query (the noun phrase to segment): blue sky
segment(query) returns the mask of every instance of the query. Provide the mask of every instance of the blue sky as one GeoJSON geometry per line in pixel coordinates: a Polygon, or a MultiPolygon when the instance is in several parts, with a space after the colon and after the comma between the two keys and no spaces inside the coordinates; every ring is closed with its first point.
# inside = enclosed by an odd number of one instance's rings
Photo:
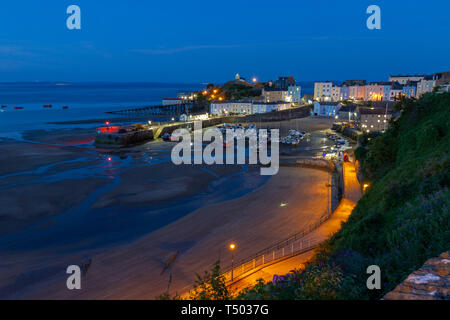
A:
{"type": "Polygon", "coordinates": [[[269,80],[281,75],[292,75],[298,80],[340,80],[351,79],[386,80],[389,73],[429,73],[450,70],[450,1],[391,0],[387,1],[341,0],[306,1],[302,0],[266,1],[231,0],[223,1],[185,1],[49,0],[34,1],[24,0],[3,0],[0,4],[0,81],[147,81],[170,82],[223,82],[233,77],[237,72],[246,77],[256,76],[262,80],[269,80]],[[66,26],[66,9],[71,3],[81,7],[82,30],[68,30],[66,26]],[[367,30],[366,25],[366,9],[371,3],[381,7],[381,30],[367,30]]]}

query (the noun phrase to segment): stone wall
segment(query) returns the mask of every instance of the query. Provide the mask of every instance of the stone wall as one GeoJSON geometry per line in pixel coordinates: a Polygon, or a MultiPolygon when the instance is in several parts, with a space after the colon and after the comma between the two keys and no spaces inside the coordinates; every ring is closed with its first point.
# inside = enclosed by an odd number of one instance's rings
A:
{"type": "Polygon", "coordinates": [[[386,294],[383,299],[386,300],[450,300],[450,251],[442,253],[439,257],[432,258],[426,261],[422,267],[408,276],[406,280],[405,280],[392,291],[386,294]]]}

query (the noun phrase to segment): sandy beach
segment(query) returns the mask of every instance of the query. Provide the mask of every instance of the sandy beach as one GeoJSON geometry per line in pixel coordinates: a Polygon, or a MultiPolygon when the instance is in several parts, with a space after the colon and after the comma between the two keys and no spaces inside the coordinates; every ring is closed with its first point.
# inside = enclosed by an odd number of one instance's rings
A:
{"type": "MultiPolygon", "coordinates": [[[[34,132],[25,133],[22,141],[5,140],[0,143],[0,186],[2,190],[0,201],[6,209],[0,213],[0,298],[137,299],[152,299],[166,290],[170,273],[172,276],[171,292],[179,292],[193,283],[196,274],[210,268],[213,262],[220,258],[223,267],[230,265],[230,255],[226,248],[230,241],[237,242],[236,260],[242,259],[313,224],[325,213],[328,207],[328,173],[320,170],[282,167],[277,175],[269,178],[260,176],[258,166],[224,165],[175,166],[170,161],[171,142],[154,141],[130,148],[114,149],[99,149],[92,146],[93,129],[72,129],[34,132]],[[69,264],[82,264],[90,260],[90,267],[83,279],[83,288],[79,291],[67,291],[65,270],[69,264]],[[178,250],[179,254],[172,266],[161,275],[164,265],[178,250]]],[[[297,128],[310,132],[320,132],[329,128],[330,120],[305,118],[278,123],[263,123],[264,128],[297,128]]],[[[320,135],[309,144],[320,143],[320,135]]]]}

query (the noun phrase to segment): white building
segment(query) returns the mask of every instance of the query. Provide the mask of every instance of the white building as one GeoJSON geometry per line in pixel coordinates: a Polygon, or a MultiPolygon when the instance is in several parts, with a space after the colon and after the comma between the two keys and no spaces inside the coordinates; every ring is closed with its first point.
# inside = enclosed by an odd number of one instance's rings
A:
{"type": "Polygon", "coordinates": [[[426,77],[423,75],[389,75],[389,82],[397,82],[403,85],[405,85],[409,82],[417,82],[422,80],[426,77]]]}
{"type": "Polygon", "coordinates": [[[237,114],[245,115],[259,113],[265,113],[274,111],[278,111],[287,109],[291,107],[291,103],[282,101],[276,102],[249,101],[242,101],[231,100],[227,101],[212,101],[210,107],[210,114],[220,116],[224,115],[237,114]]]}
{"type": "Polygon", "coordinates": [[[301,97],[301,87],[299,86],[289,86],[288,89],[288,96],[292,103],[300,104],[302,102],[301,97]]]}
{"type": "Polygon", "coordinates": [[[425,76],[425,78],[418,82],[417,85],[417,96],[419,97],[424,94],[430,92],[432,92],[434,88],[436,85],[436,78],[435,80],[433,76],[425,76]]]}
{"type": "Polygon", "coordinates": [[[331,101],[338,102],[336,101],[341,101],[341,87],[339,86],[332,86],[331,91],[331,101]]]}
{"type": "Polygon", "coordinates": [[[252,107],[252,113],[254,114],[271,112],[275,111],[279,111],[288,109],[292,106],[290,102],[261,102],[257,101],[259,102],[253,102],[252,107]]]}
{"type": "Polygon", "coordinates": [[[264,101],[269,102],[276,102],[281,101],[286,102],[290,102],[290,97],[288,92],[289,91],[285,89],[273,88],[264,88],[262,91],[262,95],[264,99],[264,101]]]}
{"type": "Polygon", "coordinates": [[[333,85],[334,84],[330,81],[326,82],[315,82],[314,89],[314,100],[319,101],[331,101],[331,90],[333,85]]]}
{"type": "Polygon", "coordinates": [[[439,87],[438,91],[439,93],[450,92],[450,84],[448,83],[444,84],[441,84],[439,87]]]}
{"type": "Polygon", "coordinates": [[[402,97],[403,93],[403,87],[399,88],[395,88],[391,89],[390,94],[390,96],[389,100],[392,101],[396,101],[400,99],[402,97]]]}
{"type": "Polygon", "coordinates": [[[314,115],[319,116],[336,117],[338,114],[338,112],[342,106],[343,105],[339,102],[317,102],[317,100],[314,104],[314,115]]]}

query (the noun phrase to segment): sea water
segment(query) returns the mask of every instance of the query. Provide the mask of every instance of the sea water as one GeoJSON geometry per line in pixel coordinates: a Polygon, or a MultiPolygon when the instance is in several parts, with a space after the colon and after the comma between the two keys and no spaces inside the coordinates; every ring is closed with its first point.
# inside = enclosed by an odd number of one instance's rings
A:
{"type": "Polygon", "coordinates": [[[106,112],[132,107],[160,105],[163,98],[176,98],[178,93],[202,90],[205,86],[201,84],[172,84],[150,83],[1,83],[0,88],[0,105],[8,107],[0,110],[0,137],[15,137],[25,130],[82,127],[92,127],[99,124],[78,124],[74,125],[64,124],[50,124],[54,122],[75,121],[79,120],[100,119],[120,117],[120,115],[114,115],[106,112]],[[53,108],[43,108],[47,104],[51,104],[53,108]],[[15,106],[25,108],[14,110],[15,106]],[[69,109],[62,109],[65,105],[69,109]]]}

